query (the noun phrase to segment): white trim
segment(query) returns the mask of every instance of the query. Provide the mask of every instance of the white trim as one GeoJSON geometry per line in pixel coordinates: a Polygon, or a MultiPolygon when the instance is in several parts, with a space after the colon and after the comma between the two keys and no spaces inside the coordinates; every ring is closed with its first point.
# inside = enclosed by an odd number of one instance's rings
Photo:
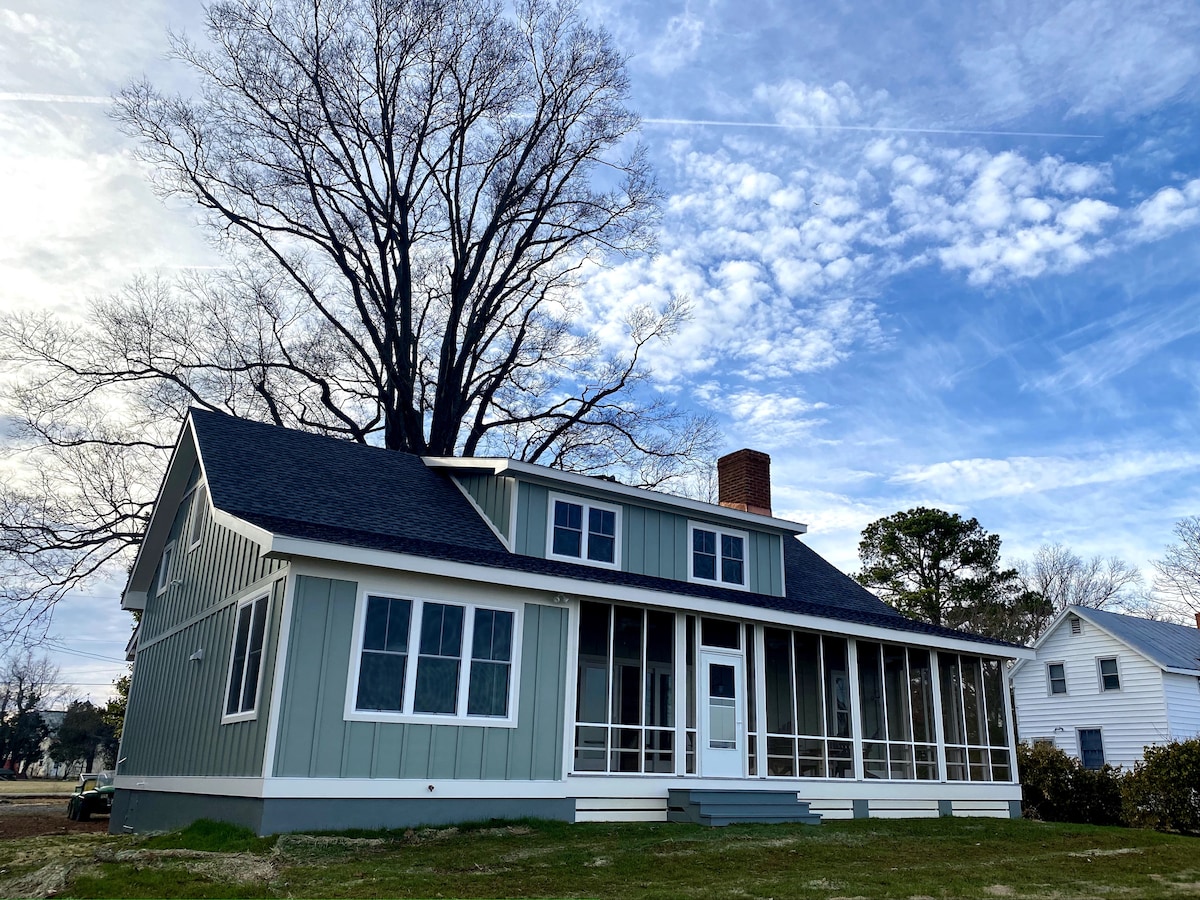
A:
{"type": "MultiPolygon", "coordinates": [[[[510,569],[434,559],[410,554],[373,550],[329,543],[276,536],[271,540],[269,554],[276,558],[307,557],[317,562],[369,566],[407,573],[432,575],[488,585],[502,584],[513,588],[544,592],[551,596],[560,594],[641,605],[770,624],[777,624],[820,632],[1009,659],[1034,657],[1033,651],[1027,648],[972,641],[966,634],[960,638],[940,637],[811,615],[784,612],[767,608],[628,586],[577,580],[510,569]]],[[[343,572],[337,576],[362,583],[365,575],[360,570],[348,573],[334,565],[328,569],[343,572]]]]}
{"type": "Polygon", "coordinates": [[[687,530],[687,581],[692,583],[745,591],[750,591],[749,581],[750,577],[750,544],[749,533],[742,531],[725,528],[706,522],[688,520],[687,530]],[[694,534],[697,530],[715,534],[716,539],[715,554],[715,577],[711,580],[694,575],[694,534]],[[742,541],[743,554],[742,565],[743,581],[739,583],[726,581],[722,579],[723,561],[721,546],[723,537],[735,537],[742,541]]]}
{"type": "Polygon", "coordinates": [[[451,725],[470,725],[480,727],[517,728],[524,604],[505,600],[449,600],[363,586],[360,581],[354,614],[354,629],[344,702],[343,717],[345,721],[451,725]],[[358,680],[362,657],[365,620],[369,597],[407,600],[411,604],[401,711],[360,710],[356,707],[358,680]],[[456,707],[460,712],[454,714],[412,713],[419,659],[420,633],[426,604],[459,607],[463,609],[463,626],[460,649],[456,707]],[[478,610],[493,610],[513,613],[512,642],[509,674],[508,713],[505,717],[473,716],[466,713],[472,660],[474,613],[478,610]]]}
{"type": "Polygon", "coordinates": [[[208,510],[208,498],[207,483],[201,479],[185,494],[184,499],[191,497],[191,501],[187,521],[184,526],[184,536],[187,540],[187,553],[190,553],[200,547],[203,542],[201,536],[192,540],[199,517],[201,509],[208,510]]]}
{"type": "Polygon", "coordinates": [[[272,589],[265,592],[260,592],[239,601],[236,605],[233,616],[233,632],[230,645],[229,664],[227,670],[221,708],[222,714],[221,725],[257,719],[259,704],[261,698],[265,669],[264,665],[270,625],[271,603],[272,589]],[[263,643],[260,652],[253,708],[235,713],[226,713],[230,698],[229,691],[234,662],[234,650],[236,646],[241,609],[247,606],[251,607],[247,636],[246,656],[243,662],[242,680],[239,680],[239,690],[244,691],[245,668],[250,656],[250,640],[253,634],[254,608],[260,600],[265,603],[263,633],[263,643]]]}
{"type": "Polygon", "coordinates": [[[274,542],[278,540],[273,533],[245,521],[231,514],[210,505],[213,522],[218,525],[234,533],[243,537],[260,547],[261,555],[267,555],[271,550],[274,542]]]}
{"type": "Polygon", "coordinates": [[[290,646],[292,619],[294,613],[295,591],[298,578],[286,567],[284,573],[286,579],[275,654],[271,698],[265,724],[267,731],[262,773],[264,777],[272,775],[275,767],[279,734],[282,728],[282,699],[290,646]]]}
{"type": "Polygon", "coordinates": [[[472,470],[498,475],[509,473],[546,483],[625,497],[641,505],[687,510],[685,514],[730,520],[756,527],[767,527],[792,534],[801,534],[807,532],[807,526],[803,524],[739,510],[608,481],[507,458],[471,457],[422,457],[423,463],[430,468],[472,470]]]}
{"type": "Polygon", "coordinates": [[[550,492],[548,496],[547,509],[546,544],[546,558],[570,563],[586,565],[606,569],[619,570],[621,566],[621,552],[623,532],[623,510],[621,506],[581,496],[550,492]],[[581,507],[581,551],[579,556],[554,553],[553,544],[556,504],[561,503],[581,507]],[[591,508],[614,513],[613,558],[612,562],[588,558],[590,540],[589,515],[591,508]]]}
{"type": "Polygon", "coordinates": [[[135,790],[189,794],[206,794],[255,798],[263,798],[267,779],[259,777],[181,776],[147,776],[119,774],[114,777],[114,787],[118,790],[135,790]]]}
{"type": "MultiPolygon", "coordinates": [[[[461,484],[457,478],[452,476],[450,480],[479,516],[482,521],[489,527],[497,538],[509,552],[513,552],[512,541],[503,534],[495,525],[468,490],[461,484]]],[[[515,529],[512,534],[515,536],[515,529]]]]}
{"type": "Polygon", "coordinates": [[[574,768],[575,736],[576,724],[578,717],[578,676],[579,656],[580,600],[572,597],[567,606],[567,647],[565,681],[565,707],[563,711],[563,721],[564,725],[562,758],[558,777],[563,778],[574,768]]]}
{"type": "Polygon", "coordinates": [[[139,639],[136,650],[140,652],[165,640],[218,613],[227,606],[240,603],[252,595],[257,595],[265,589],[273,590],[274,582],[287,575],[291,567],[286,565],[281,568],[213,605],[193,615],[162,632],[149,638],[140,638],[140,623],[138,627],[139,639]]]}

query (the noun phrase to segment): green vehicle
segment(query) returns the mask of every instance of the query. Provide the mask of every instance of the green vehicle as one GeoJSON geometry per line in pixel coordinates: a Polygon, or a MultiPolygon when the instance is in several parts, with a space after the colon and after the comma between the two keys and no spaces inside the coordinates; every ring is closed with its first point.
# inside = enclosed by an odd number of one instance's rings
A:
{"type": "Polygon", "coordinates": [[[111,812],[114,788],[112,771],[104,771],[97,773],[81,774],[68,803],[67,815],[70,820],[85,821],[93,814],[107,815],[111,812]]]}

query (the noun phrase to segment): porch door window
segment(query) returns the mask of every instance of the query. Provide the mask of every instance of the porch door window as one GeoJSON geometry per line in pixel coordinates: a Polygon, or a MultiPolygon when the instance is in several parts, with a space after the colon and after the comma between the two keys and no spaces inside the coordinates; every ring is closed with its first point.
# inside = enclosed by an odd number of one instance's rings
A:
{"type": "Polygon", "coordinates": [[[1078,734],[1081,761],[1084,768],[1089,769],[1101,769],[1105,763],[1101,729],[1079,729],[1078,734]]]}

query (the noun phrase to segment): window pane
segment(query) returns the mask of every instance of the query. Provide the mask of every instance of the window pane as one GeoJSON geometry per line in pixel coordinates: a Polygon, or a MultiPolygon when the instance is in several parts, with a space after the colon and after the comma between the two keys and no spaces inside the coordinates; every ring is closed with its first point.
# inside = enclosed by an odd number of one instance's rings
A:
{"type": "Polygon", "coordinates": [[[418,661],[413,712],[421,713],[454,714],[456,710],[459,664],[459,660],[427,656],[421,656],[418,661]]]}
{"type": "Polygon", "coordinates": [[[615,529],[616,515],[614,511],[591,508],[589,513],[588,559],[610,563],[615,561],[615,529]]]}
{"type": "Polygon", "coordinates": [[[985,659],[983,663],[983,671],[987,724],[988,743],[993,746],[1007,746],[1007,735],[1006,710],[1007,695],[1003,683],[1000,662],[995,659],[985,659]]]}
{"type": "Polygon", "coordinates": [[[693,577],[711,580],[716,580],[716,536],[715,532],[694,529],[693,534],[693,577]]]}
{"type": "Polygon", "coordinates": [[[266,623],[267,602],[264,598],[253,603],[253,618],[250,635],[242,695],[241,712],[255,709],[266,623]]]}
{"type": "Polygon", "coordinates": [[[613,684],[613,722],[619,724],[642,725],[641,703],[642,697],[642,674],[643,610],[617,606],[614,610],[614,661],[613,684]]]}
{"type": "Polygon", "coordinates": [[[512,626],[514,614],[506,611],[480,609],[475,611],[472,658],[477,660],[511,661],[511,648],[512,626]]]}
{"type": "Polygon", "coordinates": [[[726,535],[721,535],[722,551],[722,582],[737,584],[744,584],[744,542],[742,537],[726,535]]]}
{"type": "Polygon", "coordinates": [[[1102,682],[1102,689],[1106,691],[1113,690],[1119,690],[1120,685],[1116,658],[1109,658],[1099,660],[1102,682]]]}
{"type": "Polygon", "coordinates": [[[420,648],[420,654],[427,655],[457,657],[461,656],[463,617],[464,611],[463,607],[432,603],[427,603],[423,606],[420,648]]]}
{"type": "Polygon", "coordinates": [[[932,690],[932,677],[929,651],[910,648],[908,652],[909,662],[909,674],[911,689],[911,704],[913,724],[913,739],[920,742],[934,742],[936,738],[932,716],[933,705],[932,690]]]}
{"type": "Polygon", "coordinates": [[[577,727],[576,732],[576,741],[574,767],[575,771],[605,771],[606,767],[608,729],[604,727],[577,727]]]}
{"type": "Polygon", "coordinates": [[[846,640],[842,638],[823,637],[825,698],[828,734],[833,737],[851,737],[850,724],[851,709],[850,703],[846,640]]]}
{"type": "MultiPolygon", "coordinates": [[[[964,744],[962,701],[959,661],[957,654],[939,653],[938,659],[942,706],[943,727],[947,744],[964,744]]],[[[948,777],[955,781],[955,775],[950,774],[948,762],[948,777]]],[[[965,772],[960,780],[965,780],[965,772]]]]}
{"type": "Polygon", "coordinates": [[[789,632],[780,629],[764,628],[764,645],[766,729],[771,734],[796,734],[793,726],[794,718],[793,687],[791,676],[791,642],[789,632]]]}
{"type": "Polygon", "coordinates": [[[560,501],[556,501],[555,508],[555,526],[582,531],[582,505],[560,501]]]}
{"type": "Polygon", "coordinates": [[[251,618],[252,612],[251,607],[247,605],[238,610],[234,647],[232,655],[226,714],[234,714],[240,711],[240,705],[251,618]]]}
{"type": "Polygon", "coordinates": [[[201,540],[205,515],[207,507],[206,498],[206,486],[202,485],[193,494],[190,537],[189,542],[194,545],[201,540]]]}
{"type": "Polygon", "coordinates": [[[863,724],[863,737],[867,740],[881,740],[886,738],[886,724],[884,719],[883,686],[880,660],[881,646],[875,643],[858,642],[858,662],[863,724]]]}
{"type": "Polygon", "coordinates": [[[674,684],[673,647],[675,618],[672,613],[649,611],[645,614],[647,632],[646,645],[647,670],[646,675],[646,725],[674,726],[674,684]]]}
{"type": "MultiPolygon", "coordinates": [[[[583,722],[608,723],[609,629],[612,607],[606,604],[585,601],[581,603],[576,721],[583,722]]],[[[600,753],[601,762],[606,756],[606,750],[600,753]]]]}
{"type": "Polygon", "coordinates": [[[552,552],[555,554],[576,557],[580,557],[582,550],[582,505],[555,501],[555,522],[552,541],[552,552]]]}
{"type": "MultiPolygon", "coordinates": [[[[821,681],[820,636],[796,631],[794,635],[794,657],[797,712],[797,734],[824,736],[821,681]]],[[[801,775],[805,767],[801,764],[801,775]]]]}
{"type": "Polygon", "coordinates": [[[983,744],[982,682],[979,657],[961,656],[963,697],[966,726],[967,744],[983,744]]]}
{"type": "Polygon", "coordinates": [[[615,561],[615,542],[613,538],[609,537],[591,536],[589,539],[587,556],[589,560],[611,563],[615,561]]]}
{"type": "Polygon", "coordinates": [[[740,629],[738,623],[727,620],[705,618],[701,619],[701,643],[705,646],[735,649],[740,648],[740,629]]]}
{"type": "Polygon", "coordinates": [[[401,711],[402,707],[405,667],[407,655],[366,651],[362,655],[359,674],[356,708],[362,710],[401,711]]]}
{"type": "Polygon", "coordinates": [[[510,666],[506,663],[473,661],[471,666],[470,683],[468,691],[468,715],[504,717],[507,713],[507,704],[510,666]]]}
{"type": "Polygon", "coordinates": [[[885,696],[887,713],[888,740],[911,740],[911,720],[909,710],[910,686],[908,682],[906,667],[906,650],[901,646],[885,645],[883,649],[885,696]]]}
{"type": "Polygon", "coordinates": [[[363,639],[363,650],[381,650],[385,649],[387,634],[388,612],[389,601],[385,598],[375,597],[369,597],[365,619],[363,639]]]}

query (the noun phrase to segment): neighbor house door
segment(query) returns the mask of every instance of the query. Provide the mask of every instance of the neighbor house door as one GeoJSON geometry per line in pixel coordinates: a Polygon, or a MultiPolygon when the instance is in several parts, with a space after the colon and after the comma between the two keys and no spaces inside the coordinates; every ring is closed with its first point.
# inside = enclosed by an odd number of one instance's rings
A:
{"type": "Polygon", "coordinates": [[[703,650],[700,654],[700,672],[699,697],[701,714],[699,742],[700,746],[700,775],[706,777],[743,777],[745,772],[745,727],[744,668],[741,654],[703,650]]]}

